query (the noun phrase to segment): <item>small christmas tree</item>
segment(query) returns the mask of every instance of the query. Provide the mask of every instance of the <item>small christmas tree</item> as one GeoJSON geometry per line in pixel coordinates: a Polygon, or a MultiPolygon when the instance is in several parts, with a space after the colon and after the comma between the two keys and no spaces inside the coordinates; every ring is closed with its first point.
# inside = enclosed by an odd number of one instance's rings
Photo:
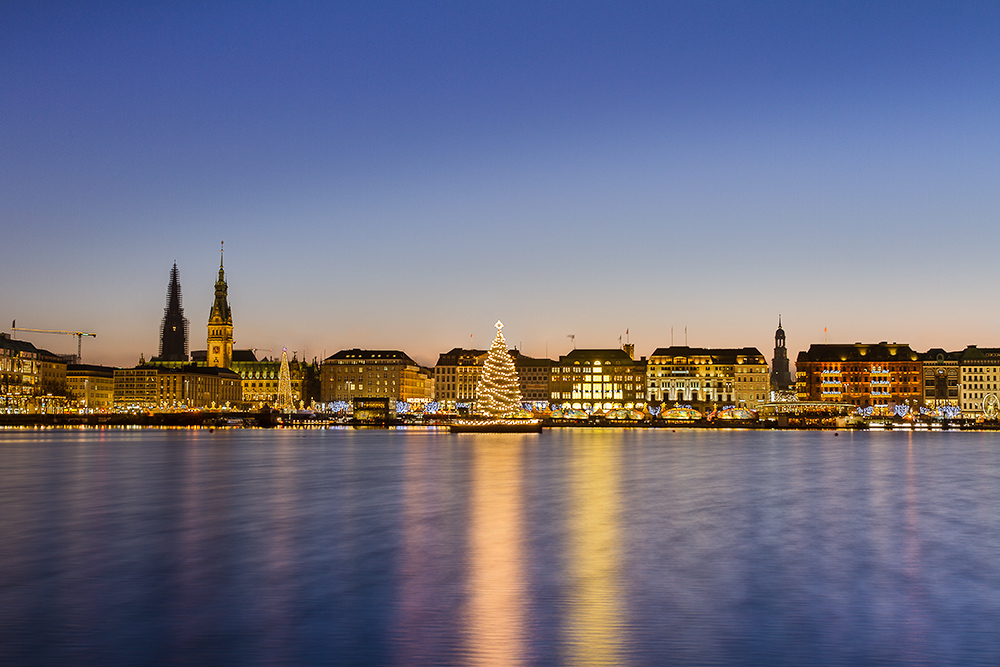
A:
{"type": "Polygon", "coordinates": [[[286,412],[291,412],[294,407],[290,379],[290,374],[287,356],[287,348],[283,348],[279,372],[278,392],[276,398],[276,407],[279,411],[286,412]]]}
{"type": "Polygon", "coordinates": [[[499,320],[496,324],[497,334],[487,355],[478,388],[476,406],[476,412],[494,418],[509,417],[517,414],[521,408],[521,398],[518,377],[514,362],[509,352],[501,331],[503,324],[499,320]]]}

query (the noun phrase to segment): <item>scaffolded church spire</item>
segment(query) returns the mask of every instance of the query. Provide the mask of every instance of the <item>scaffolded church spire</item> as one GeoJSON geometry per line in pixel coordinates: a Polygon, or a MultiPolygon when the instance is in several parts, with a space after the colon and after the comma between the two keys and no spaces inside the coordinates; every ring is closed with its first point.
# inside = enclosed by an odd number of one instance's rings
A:
{"type": "Polygon", "coordinates": [[[188,321],[184,316],[183,312],[181,290],[179,282],[179,273],[175,261],[170,276],[167,294],[167,301],[161,326],[160,339],[159,359],[165,361],[188,361],[188,321]]]}

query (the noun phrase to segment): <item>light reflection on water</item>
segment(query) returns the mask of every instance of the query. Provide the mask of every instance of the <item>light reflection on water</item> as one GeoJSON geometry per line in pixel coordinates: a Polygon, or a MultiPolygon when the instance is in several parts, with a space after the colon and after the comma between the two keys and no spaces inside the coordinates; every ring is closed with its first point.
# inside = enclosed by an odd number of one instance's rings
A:
{"type": "Polygon", "coordinates": [[[523,438],[493,437],[478,438],[473,454],[470,530],[468,551],[467,618],[468,664],[501,667],[516,667],[524,662],[527,638],[524,616],[527,607],[525,574],[526,560],[522,542],[523,520],[522,515],[521,466],[523,438]]]}
{"type": "Polygon", "coordinates": [[[620,463],[621,449],[616,441],[617,433],[596,431],[574,441],[568,453],[570,498],[567,507],[568,512],[569,536],[565,559],[570,595],[566,621],[567,656],[573,665],[620,665],[622,635],[620,531],[620,463]]]}
{"type": "Polygon", "coordinates": [[[533,435],[452,435],[438,431],[0,431],[0,664],[158,664],[218,662],[248,664],[926,664],[1000,664],[1000,437],[986,433],[887,433],[565,430],[533,435]]]}

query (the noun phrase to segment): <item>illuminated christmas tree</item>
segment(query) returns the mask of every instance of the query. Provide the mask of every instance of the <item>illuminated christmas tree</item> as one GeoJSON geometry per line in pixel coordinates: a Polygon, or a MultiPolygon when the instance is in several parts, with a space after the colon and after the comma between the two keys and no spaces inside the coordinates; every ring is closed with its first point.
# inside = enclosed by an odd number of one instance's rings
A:
{"type": "Polygon", "coordinates": [[[508,417],[517,414],[521,408],[521,398],[517,371],[501,331],[503,325],[499,320],[496,324],[497,334],[487,354],[477,391],[476,412],[494,418],[508,417]]]}
{"type": "Polygon", "coordinates": [[[290,379],[290,374],[287,357],[287,348],[283,348],[281,361],[279,370],[278,391],[276,399],[276,409],[283,412],[289,412],[294,408],[292,394],[290,379]]]}

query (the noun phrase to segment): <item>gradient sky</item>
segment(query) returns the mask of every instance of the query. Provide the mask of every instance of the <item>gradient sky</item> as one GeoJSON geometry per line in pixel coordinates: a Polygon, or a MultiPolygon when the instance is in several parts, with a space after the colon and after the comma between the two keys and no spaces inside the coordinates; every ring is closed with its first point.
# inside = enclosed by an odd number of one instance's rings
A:
{"type": "MultiPolygon", "coordinates": [[[[84,341],[85,362],[129,366],[156,354],[170,268],[177,261],[193,349],[203,349],[222,239],[237,347],[286,348],[310,359],[352,347],[402,349],[424,365],[454,346],[488,346],[500,318],[508,341],[530,355],[556,358],[571,348],[615,347],[627,328],[640,356],[676,342],[718,347],[758,346],[770,359],[779,312],[792,354],[828,337],[830,342],[906,341],[918,349],[999,345],[994,249],[1000,240],[1000,4],[924,2],[610,2],[254,3],[56,2],[7,0],[0,5],[0,215],[5,248],[0,270],[1,326],[94,331],[99,338],[84,341]]],[[[21,336],[58,353],[76,351],[72,337],[21,336]]]]}

